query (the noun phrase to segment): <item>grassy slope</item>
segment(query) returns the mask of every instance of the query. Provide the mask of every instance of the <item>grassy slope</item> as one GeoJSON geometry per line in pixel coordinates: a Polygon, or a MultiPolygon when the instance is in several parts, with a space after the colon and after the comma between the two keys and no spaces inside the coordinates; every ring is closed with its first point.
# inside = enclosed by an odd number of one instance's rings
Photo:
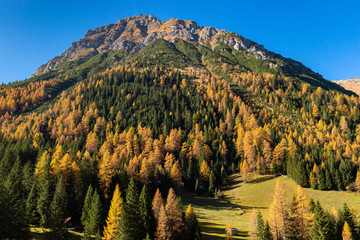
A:
{"type": "MultiPolygon", "coordinates": [[[[286,177],[281,177],[273,178],[270,176],[257,178],[254,182],[245,184],[242,182],[237,174],[232,177],[232,182],[228,187],[223,190],[225,196],[225,200],[217,200],[203,197],[199,197],[193,194],[186,194],[183,199],[184,203],[188,204],[192,204],[199,219],[200,226],[203,232],[203,240],[222,239],[225,237],[224,231],[227,226],[236,227],[240,231],[239,235],[233,239],[246,239],[246,234],[248,230],[248,224],[253,208],[259,209],[266,220],[268,217],[268,208],[272,201],[275,184],[278,178],[283,183],[290,202],[295,191],[297,184],[292,180],[286,177]]],[[[333,191],[320,191],[309,189],[305,189],[305,193],[316,201],[319,200],[324,208],[330,210],[333,206],[338,209],[342,207],[345,201],[350,207],[354,207],[360,212],[360,193],[333,191]]]]}

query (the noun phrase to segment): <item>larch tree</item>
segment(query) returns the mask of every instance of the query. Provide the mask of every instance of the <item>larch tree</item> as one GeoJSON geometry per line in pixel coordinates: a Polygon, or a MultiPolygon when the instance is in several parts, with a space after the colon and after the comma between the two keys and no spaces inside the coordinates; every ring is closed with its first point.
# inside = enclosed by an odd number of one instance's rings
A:
{"type": "Polygon", "coordinates": [[[162,204],[159,209],[158,219],[158,223],[156,231],[155,238],[157,240],[170,240],[170,232],[168,220],[165,209],[164,205],[162,204]]]}
{"type": "Polygon", "coordinates": [[[285,191],[281,182],[279,179],[276,183],[274,193],[273,201],[269,209],[269,223],[274,240],[275,239],[281,239],[286,238],[286,231],[288,223],[288,218],[289,212],[288,214],[289,205],[288,200],[287,202],[285,191]]]}
{"type": "Polygon", "coordinates": [[[159,219],[160,209],[163,204],[164,206],[164,201],[162,197],[162,195],[159,189],[157,189],[152,202],[152,208],[154,215],[157,220],[159,219]]]}
{"type": "Polygon", "coordinates": [[[345,240],[353,240],[353,239],[352,235],[351,230],[348,223],[345,221],[342,233],[342,239],[345,240]]]}
{"type": "Polygon", "coordinates": [[[173,165],[170,174],[170,178],[171,180],[175,185],[180,187],[183,186],[182,175],[181,169],[177,160],[173,165]]]}
{"type": "Polygon", "coordinates": [[[189,205],[185,213],[185,225],[186,235],[186,239],[201,240],[201,234],[196,215],[193,210],[193,208],[189,205]]]}
{"type": "Polygon", "coordinates": [[[167,218],[169,229],[169,239],[181,239],[182,233],[184,230],[184,223],[182,217],[182,209],[180,208],[179,201],[173,189],[171,188],[170,188],[167,199],[165,208],[166,210],[167,218]]]}
{"type": "Polygon", "coordinates": [[[251,216],[249,222],[249,229],[248,236],[249,234],[249,239],[253,240],[257,240],[258,238],[259,233],[258,232],[258,210],[257,212],[255,208],[253,208],[251,216]]]}
{"type": "Polygon", "coordinates": [[[123,200],[121,196],[119,185],[117,184],[114,191],[109,211],[108,216],[106,221],[106,225],[103,232],[103,240],[113,240],[118,230],[118,225],[120,217],[120,215],[123,209],[123,200]]]}
{"type": "Polygon", "coordinates": [[[298,186],[295,193],[293,200],[291,212],[292,217],[294,218],[296,231],[297,233],[297,237],[300,239],[309,239],[310,235],[310,230],[312,226],[313,217],[314,217],[313,213],[311,211],[311,202],[310,198],[305,195],[302,187],[298,186]]]}

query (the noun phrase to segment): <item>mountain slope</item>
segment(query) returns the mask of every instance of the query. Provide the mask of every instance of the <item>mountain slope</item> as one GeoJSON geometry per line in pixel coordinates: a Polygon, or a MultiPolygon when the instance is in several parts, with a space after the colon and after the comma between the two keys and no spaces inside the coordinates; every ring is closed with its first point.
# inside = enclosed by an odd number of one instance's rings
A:
{"type": "Polygon", "coordinates": [[[83,39],[73,43],[71,47],[59,56],[52,59],[47,63],[39,67],[33,75],[34,76],[54,70],[61,70],[61,64],[65,62],[76,62],[80,64],[85,62],[98,54],[113,50],[123,50],[123,56],[138,54],[145,46],[150,44],[157,39],[162,39],[170,43],[174,43],[180,39],[196,47],[192,47],[197,58],[190,58],[187,65],[203,63],[201,60],[202,53],[200,52],[205,48],[209,51],[216,52],[221,55],[226,57],[230,64],[244,66],[244,70],[250,70],[261,73],[264,72],[272,72],[280,74],[284,76],[292,76],[316,86],[319,86],[325,89],[332,89],[351,94],[351,92],[347,91],[335,84],[322,78],[322,76],[314,72],[299,62],[279,55],[267,50],[262,46],[235,33],[210,27],[199,26],[195,21],[183,20],[173,18],[166,21],[161,21],[151,15],[139,15],[132,17],[124,18],[113,24],[111,24],[88,31],[83,39]]]}

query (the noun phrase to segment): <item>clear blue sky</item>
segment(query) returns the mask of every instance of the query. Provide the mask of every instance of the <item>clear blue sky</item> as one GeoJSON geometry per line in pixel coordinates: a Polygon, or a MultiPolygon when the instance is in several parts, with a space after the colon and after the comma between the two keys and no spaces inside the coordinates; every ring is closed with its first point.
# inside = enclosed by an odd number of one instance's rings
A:
{"type": "Polygon", "coordinates": [[[42,64],[66,50],[72,43],[83,37],[87,30],[115,22],[119,19],[138,14],[152,14],[161,20],[166,20],[173,17],[197,21],[199,25],[210,26],[235,32],[261,44],[267,49],[299,61],[330,80],[343,79],[353,77],[360,77],[360,4],[358,0],[329,1],[315,0],[293,1],[274,0],[270,1],[243,0],[231,1],[190,1],[186,0],[172,1],[124,1],[120,0],[114,1],[91,1],[63,0],[59,1],[21,0],[0,0],[0,82],[8,82],[28,78],[42,64]]]}

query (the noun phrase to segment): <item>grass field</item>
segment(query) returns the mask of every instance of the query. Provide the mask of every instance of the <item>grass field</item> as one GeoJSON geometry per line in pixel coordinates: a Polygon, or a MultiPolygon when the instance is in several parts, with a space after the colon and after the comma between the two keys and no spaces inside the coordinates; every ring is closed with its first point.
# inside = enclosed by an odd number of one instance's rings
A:
{"type": "MultiPolygon", "coordinates": [[[[230,177],[231,183],[223,189],[224,199],[216,199],[204,197],[200,197],[194,194],[186,194],[183,198],[184,203],[192,205],[198,217],[199,223],[203,233],[203,240],[210,240],[225,239],[225,227],[229,226],[238,228],[239,234],[233,239],[247,239],[248,224],[253,207],[261,211],[266,220],[268,217],[268,208],[272,201],[275,184],[278,179],[284,184],[284,187],[290,201],[298,185],[292,180],[284,176],[277,177],[269,176],[256,176],[251,182],[246,184],[242,182],[239,175],[234,175],[230,177]]],[[[305,194],[316,201],[319,200],[324,208],[330,210],[333,206],[338,209],[342,207],[344,201],[351,207],[355,207],[360,214],[360,193],[337,191],[319,191],[311,189],[305,189],[305,194]]]]}

